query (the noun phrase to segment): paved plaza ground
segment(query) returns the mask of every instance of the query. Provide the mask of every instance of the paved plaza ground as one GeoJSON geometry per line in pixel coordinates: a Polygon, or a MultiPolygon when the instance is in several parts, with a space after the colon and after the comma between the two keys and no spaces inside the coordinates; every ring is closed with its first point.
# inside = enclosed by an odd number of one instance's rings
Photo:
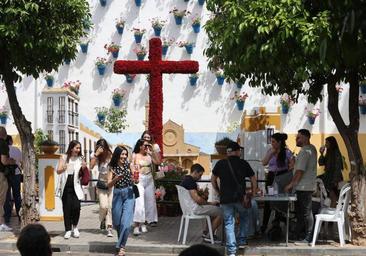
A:
{"type": "MultiPolygon", "coordinates": [[[[80,239],[73,238],[66,240],[63,238],[64,230],[63,222],[42,222],[52,237],[52,246],[56,256],[59,255],[109,255],[113,254],[116,240],[116,231],[113,238],[108,238],[99,228],[98,209],[98,205],[86,205],[82,207],[81,216],[79,227],[80,233],[80,239]]],[[[129,256],[150,255],[154,256],[161,255],[178,255],[180,251],[190,245],[203,242],[200,236],[202,231],[202,224],[199,220],[193,221],[189,227],[187,239],[187,245],[182,245],[177,242],[177,238],[179,227],[180,217],[160,217],[158,227],[149,228],[149,232],[138,237],[130,236],[126,247],[129,256]]],[[[326,241],[319,241],[315,248],[304,246],[297,246],[291,243],[286,248],[284,240],[276,243],[261,238],[254,240],[249,240],[249,246],[239,251],[238,255],[345,255],[366,255],[366,247],[359,247],[348,244],[344,247],[340,248],[338,242],[330,240],[326,241]]],[[[16,237],[19,232],[19,226],[16,216],[12,220],[12,225],[16,230],[13,232],[0,232],[0,255],[19,255],[16,251],[16,237]]],[[[224,254],[225,248],[221,245],[215,245],[214,247],[224,254]]]]}

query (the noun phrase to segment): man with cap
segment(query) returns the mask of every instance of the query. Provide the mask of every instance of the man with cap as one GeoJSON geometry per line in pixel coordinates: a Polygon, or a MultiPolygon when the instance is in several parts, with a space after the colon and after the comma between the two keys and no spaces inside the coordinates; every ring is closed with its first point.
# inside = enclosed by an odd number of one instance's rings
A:
{"type": "Polygon", "coordinates": [[[240,151],[242,148],[237,142],[230,142],[227,148],[227,158],[218,161],[215,166],[212,172],[211,182],[213,187],[220,195],[220,203],[224,213],[224,221],[226,236],[226,240],[227,254],[230,256],[234,256],[237,250],[237,246],[247,245],[245,227],[247,211],[242,205],[240,201],[246,190],[245,183],[245,178],[250,177],[252,191],[254,194],[257,190],[257,181],[253,170],[247,161],[240,159],[240,151]],[[235,230],[235,214],[238,213],[240,218],[240,228],[238,238],[238,242],[236,241],[235,230]],[[240,191],[238,184],[239,183],[242,191],[240,191]],[[218,178],[220,182],[220,187],[218,184],[218,178]]]}

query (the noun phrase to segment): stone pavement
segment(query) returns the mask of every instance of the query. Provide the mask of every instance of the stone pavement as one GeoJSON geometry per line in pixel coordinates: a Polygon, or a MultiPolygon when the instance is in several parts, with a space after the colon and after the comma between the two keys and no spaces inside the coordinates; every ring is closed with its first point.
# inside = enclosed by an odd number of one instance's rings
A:
{"type": "MultiPolygon", "coordinates": [[[[98,205],[82,205],[80,223],[79,221],[80,238],[70,238],[68,241],[63,238],[64,231],[63,222],[41,222],[49,232],[52,238],[52,247],[55,252],[61,252],[54,255],[105,255],[114,253],[114,249],[116,240],[116,231],[113,238],[108,238],[103,231],[99,230],[98,205]]],[[[146,254],[159,255],[177,255],[182,250],[190,245],[203,242],[200,236],[203,224],[199,220],[193,221],[190,224],[187,239],[187,245],[182,245],[176,241],[179,229],[180,217],[160,217],[158,227],[148,227],[149,232],[138,237],[130,236],[126,248],[130,255],[142,255],[146,254]]],[[[239,251],[237,255],[366,255],[366,247],[359,247],[348,244],[344,247],[340,248],[338,243],[333,241],[323,242],[318,242],[315,249],[307,246],[299,247],[291,243],[286,247],[284,241],[275,243],[258,239],[249,241],[249,246],[239,251]]],[[[15,228],[15,232],[0,232],[0,255],[17,255],[16,250],[16,237],[19,232],[18,220],[14,217],[11,224],[15,228]],[[14,253],[5,253],[5,251],[12,252],[14,253]]],[[[224,246],[218,245],[213,246],[224,254],[224,246]]]]}

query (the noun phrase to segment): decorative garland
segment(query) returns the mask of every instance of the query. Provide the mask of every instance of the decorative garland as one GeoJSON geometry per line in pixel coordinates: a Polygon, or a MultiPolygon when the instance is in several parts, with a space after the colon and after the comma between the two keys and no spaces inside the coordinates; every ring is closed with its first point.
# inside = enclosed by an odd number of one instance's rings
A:
{"type": "Polygon", "coordinates": [[[148,128],[150,132],[154,137],[156,142],[163,151],[163,140],[162,135],[163,125],[162,121],[163,109],[163,90],[162,73],[178,73],[189,74],[198,72],[199,66],[198,61],[162,61],[162,43],[160,38],[154,38],[149,40],[149,61],[123,61],[119,60],[114,63],[114,72],[118,74],[150,74],[149,105],[150,103],[149,112],[149,119],[148,128]]]}

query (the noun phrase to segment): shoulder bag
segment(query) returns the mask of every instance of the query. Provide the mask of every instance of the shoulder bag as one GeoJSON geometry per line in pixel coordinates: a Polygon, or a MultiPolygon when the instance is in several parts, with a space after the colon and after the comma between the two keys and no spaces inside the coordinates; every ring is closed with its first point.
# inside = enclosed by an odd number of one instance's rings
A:
{"type": "Polygon", "coordinates": [[[240,200],[240,202],[244,208],[250,208],[252,207],[251,202],[251,195],[246,193],[243,188],[238,181],[236,176],[233,170],[231,163],[229,159],[227,159],[229,167],[229,169],[232,175],[237,186],[237,192],[238,197],[240,200]]]}
{"type": "Polygon", "coordinates": [[[90,173],[87,167],[81,167],[79,171],[79,173],[80,181],[81,185],[86,186],[89,184],[90,177],[90,173]]]}

